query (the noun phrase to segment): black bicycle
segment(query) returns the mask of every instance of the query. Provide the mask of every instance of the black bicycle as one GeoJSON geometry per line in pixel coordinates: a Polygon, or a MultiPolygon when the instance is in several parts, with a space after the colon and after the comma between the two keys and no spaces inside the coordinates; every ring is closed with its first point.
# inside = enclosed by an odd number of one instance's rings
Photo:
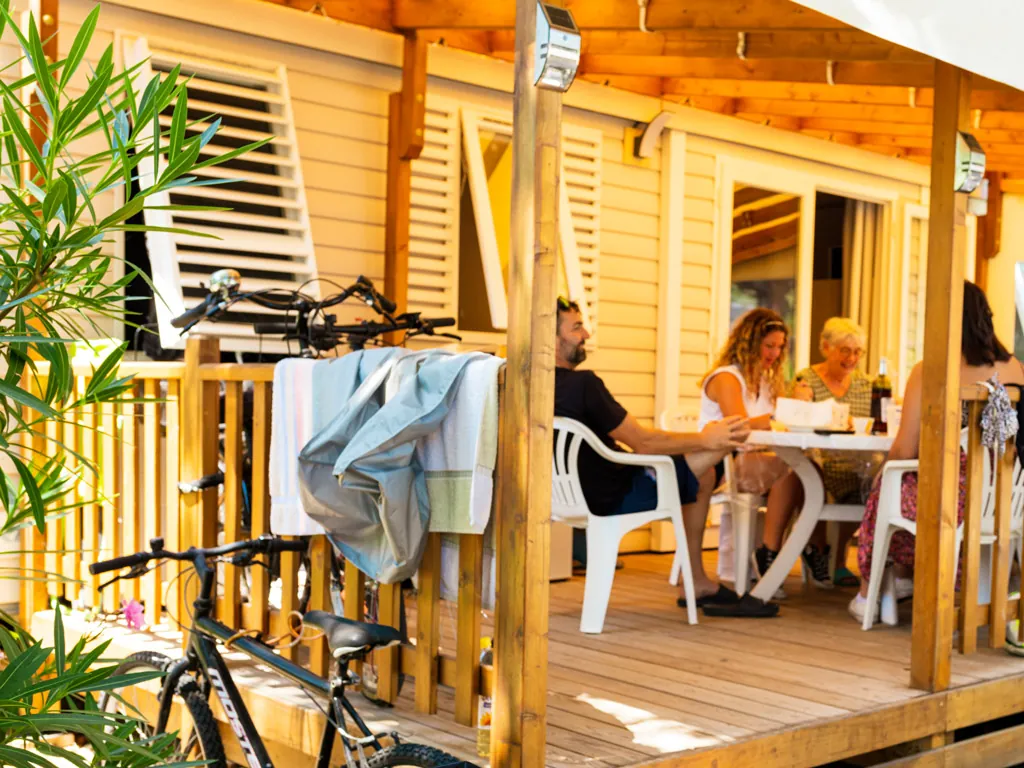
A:
{"type": "MultiPolygon", "coordinates": [[[[443,337],[461,341],[459,336],[437,331],[456,324],[451,317],[425,318],[419,313],[394,314],[397,308],[394,302],[378,290],[370,279],[360,276],[351,284],[320,300],[300,290],[266,289],[243,291],[241,274],[231,268],[211,273],[203,301],[171,320],[171,325],[186,332],[201,321],[249,323],[258,336],[273,336],[298,346],[297,357],[313,358],[329,353],[342,343],[355,352],[380,341],[381,337],[402,335],[402,343],[416,336],[443,337]],[[330,310],[350,299],[359,300],[380,317],[379,321],[368,320],[348,325],[338,324],[330,310]],[[246,302],[282,316],[284,320],[267,320],[266,316],[244,311],[246,302]]],[[[251,455],[252,393],[243,391],[242,465],[241,476],[243,530],[251,530],[251,510],[249,493],[252,472],[251,455]]],[[[377,697],[378,680],[372,652],[363,670],[361,694],[370,701],[387,704],[377,697]]],[[[223,471],[219,471],[204,477],[179,483],[181,493],[194,493],[224,483],[223,471]]],[[[344,561],[336,551],[331,559],[331,590],[338,596],[344,589],[344,561]]],[[[377,618],[378,584],[367,580],[364,616],[372,622],[377,618]]],[[[299,612],[306,612],[310,596],[309,560],[303,559],[308,574],[299,602],[299,612]]],[[[402,600],[399,623],[403,638],[406,632],[404,604],[402,600]]],[[[271,572],[276,576],[279,571],[277,562],[271,564],[271,572]]],[[[400,692],[405,676],[400,673],[398,686],[400,692]]],[[[225,427],[223,413],[220,420],[222,434],[225,427]]]]}
{"type": "MultiPolygon", "coordinates": [[[[211,561],[233,554],[229,562],[236,566],[254,565],[256,556],[305,550],[304,542],[266,536],[207,549],[193,547],[183,552],[165,551],[161,537],[150,540],[150,550],[89,565],[93,575],[130,568],[102,586],[127,578],[138,578],[167,560],[190,562],[201,583],[187,629],[190,637],[185,657],[175,660],[163,654],[147,651],[132,654],[120,665],[115,675],[154,670],[165,674],[158,698],[158,712],[148,735],[166,733],[174,697],[178,698],[191,718],[191,729],[183,738],[179,730],[178,753],[184,759],[205,761],[213,768],[227,768],[224,747],[208,701],[211,689],[216,693],[249,768],[273,768],[272,761],[218,649],[218,643],[242,653],[300,686],[326,715],[326,723],[315,767],[330,768],[336,733],[341,737],[346,768],[458,768],[469,764],[432,747],[401,742],[398,733],[373,733],[346,697],[346,688],[360,682],[348,665],[374,649],[392,646],[403,641],[398,629],[345,619],[322,611],[307,612],[302,623],[321,629],[325,635],[337,668],[327,681],[276,654],[272,646],[231,628],[213,617],[216,568],[211,561]],[[358,735],[347,730],[350,720],[358,730],[358,735]],[[327,700],[324,708],[317,698],[327,700]]],[[[99,705],[102,710],[136,716],[142,709],[131,702],[132,694],[123,689],[102,695],[99,705]]]]}

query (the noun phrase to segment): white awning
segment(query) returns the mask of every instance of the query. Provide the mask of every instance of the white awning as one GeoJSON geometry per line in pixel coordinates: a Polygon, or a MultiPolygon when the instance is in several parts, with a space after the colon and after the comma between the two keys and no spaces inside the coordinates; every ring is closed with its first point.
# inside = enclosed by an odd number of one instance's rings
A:
{"type": "Polygon", "coordinates": [[[896,44],[926,54],[982,76],[1024,90],[1024,47],[1021,40],[1021,31],[1024,27],[1024,0],[975,0],[971,3],[960,0],[793,0],[800,4],[896,44]]]}

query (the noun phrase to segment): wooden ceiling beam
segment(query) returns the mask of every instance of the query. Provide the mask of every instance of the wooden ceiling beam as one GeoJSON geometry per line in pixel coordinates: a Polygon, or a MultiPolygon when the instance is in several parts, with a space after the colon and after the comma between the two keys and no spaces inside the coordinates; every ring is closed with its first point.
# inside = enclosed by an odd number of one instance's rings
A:
{"type": "Polygon", "coordinates": [[[776,115],[785,115],[804,118],[825,118],[847,120],[864,120],[885,122],[918,124],[930,126],[932,113],[930,108],[919,107],[836,103],[770,99],[743,98],[735,100],[735,112],[757,113],[776,115]]]}
{"type": "MultiPolygon", "coordinates": [[[[795,30],[847,29],[842,22],[787,0],[687,0],[687,2],[650,2],[645,23],[649,29],[657,31],[703,28],[736,31],[747,31],[760,29],[795,30]]],[[[515,27],[515,3],[511,0],[392,0],[392,22],[399,29],[462,28],[509,30],[515,27]]],[[[636,0],[567,0],[564,4],[572,13],[578,27],[587,30],[639,30],[639,9],[636,0]]]]}
{"type": "Polygon", "coordinates": [[[751,246],[742,250],[733,249],[732,260],[733,265],[748,261],[772,254],[786,249],[795,247],[798,242],[798,236],[795,234],[790,236],[779,239],[769,241],[760,245],[751,246]]]}
{"type": "MultiPolygon", "coordinates": [[[[579,77],[584,80],[619,89],[661,98],[664,91],[663,79],[659,77],[633,76],[624,76],[593,74],[583,73],[579,77]]],[[[723,97],[709,97],[700,108],[712,109],[714,111],[720,111],[713,108],[712,100],[717,100],[716,103],[723,104],[730,100],[723,97]]]]}
{"type": "MultiPolygon", "coordinates": [[[[581,58],[581,72],[606,74],[656,76],[668,78],[744,80],[827,85],[827,62],[823,60],[813,63],[800,59],[751,60],[643,55],[626,56],[622,55],[586,54],[581,58]]],[[[928,64],[864,62],[837,62],[832,71],[834,82],[840,85],[909,86],[928,89],[933,84],[934,67],[928,64]]],[[[979,89],[1005,91],[1009,86],[981,79],[979,89]]]]}
{"type": "Polygon", "coordinates": [[[754,227],[770,228],[773,222],[783,224],[792,219],[786,217],[799,216],[800,208],[800,199],[790,196],[777,196],[783,198],[778,202],[753,209],[742,210],[734,208],[733,225],[734,239],[754,227]]]}
{"type": "MultiPolygon", "coordinates": [[[[841,29],[837,30],[792,32],[750,30],[745,33],[745,56],[749,59],[813,59],[843,61],[873,61],[923,63],[930,61],[926,55],[893,44],[858,30],[841,29]]],[[[582,34],[582,54],[683,56],[705,58],[736,58],[738,54],[738,32],[712,29],[699,29],[644,33],[638,30],[584,30],[582,34]]],[[[514,51],[514,33],[509,30],[498,30],[493,33],[492,43],[496,52],[510,53],[514,51]]]]}
{"type": "Polygon", "coordinates": [[[732,247],[734,253],[747,251],[752,248],[763,246],[775,242],[783,241],[798,235],[799,220],[798,216],[779,225],[744,234],[738,238],[734,236],[732,247]]]}
{"type": "Polygon", "coordinates": [[[419,36],[429,44],[440,45],[451,48],[489,55],[493,53],[490,34],[486,31],[479,30],[438,29],[436,30],[425,30],[419,36]]]}
{"type": "Polygon", "coordinates": [[[265,0],[273,3],[305,12],[309,12],[319,7],[321,13],[331,19],[388,31],[392,31],[390,0],[318,0],[283,0],[265,0]]]}

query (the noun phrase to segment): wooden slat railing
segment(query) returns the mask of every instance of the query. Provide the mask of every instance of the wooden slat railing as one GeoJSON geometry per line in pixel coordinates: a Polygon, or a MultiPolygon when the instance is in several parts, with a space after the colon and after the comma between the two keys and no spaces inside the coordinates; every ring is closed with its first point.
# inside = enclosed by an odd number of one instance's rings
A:
{"type": "MultiPolygon", "coordinates": [[[[25,582],[22,604],[27,615],[45,609],[49,597],[60,597],[115,613],[128,598],[143,602],[146,624],[172,626],[189,613],[197,584],[184,564],[170,563],[138,580],[124,580],[98,593],[101,577],[88,576],[89,563],[143,549],[152,537],[163,536],[167,549],[182,549],[258,536],[270,530],[269,468],[273,364],[222,364],[216,339],[192,339],[182,363],[124,363],[119,375],[135,375],[133,393],[123,402],[84,406],[63,426],[50,421],[43,429],[52,439],[58,436],[99,467],[98,476],[85,475],[78,491],[76,510],[49,523],[45,542],[33,529],[24,532],[25,566],[59,574],[70,581],[25,582]],[[242,525],[243,394],[252,387],[251,457],[252,474],[250,527],[242,525]],[[221,460],[226,480],[220,489],[182,495],[177,485],[216,471],[221,460]],[[223,454],[220,449],[220,391],[224,416],[223,454]]],[[[437,712],[438,686],[455,688],[455,719],[463,725],[475,724],[479,691],[490,691],[490,676],[480,670],[483,536],[460,536],[458,610],[445,610],[441,598],[441,537],[431,533],[418,577],[414,639],[408,646],[376,653],[379,697],[391,701],[397,700],[400,672],[415,680],[413,699],[419,712],[437,712]],[[457,614],[454,647],[441,649],[441,621],[457,614]]],[[[246,595],[238,567],[219,565],[217,616],[231,627],[258,630],[289,643],[289,616],[298,609],[301,594],[299,553],[281,554],[279,606],[271,606],[271,577],[265,568],[251,567],[246,595]]],[[[332,549],[325,536],[316,536],[310,543],[311,576],[309,609],[333,611],[330,587],[332,549]]],[[[279,651],[320,674],[329,674],[330,656],[324,640],[317,639],[279,651]]],[[[351,618],[363,618],[364,574],[345,564],[344,612],[351,618]]],[[[399,627],[402,594],[397,584],[379,586],[378,621],[399,627]]],[[[85,392],[92,369],[76,368],[76,391],[85,392]]],[[[47,437],[41,433],[30,438],[39,457],[46,455],[47,437]]]]}
{"type": "MultiPolygon", "coordinates": [[[[988,391],[982,386],[962,387],[961,399],[968,406],[967,483],[961,564],[960,606],[956,614],[959,637],[958,650],[964,654],[976,652],[978,644],[978,629],[988,627],[988,646],[1000,649],[1005,643],[1006,624],[1008,616],[1018,613],[1024,604],[1021,600],[1009,601],[1009,571],[1012,555],[1010,548],[1012,495],[1015,463],[1017,459],[1014,439],[1007,441],[1003,457],[993,456],[990,469],[995,473],[994,521],[991,532],[996,536],[991,546],[990,601],[987,606],[979,605],[979,591],[983,550],[983,487],[988,480],[984,471],[985,449],[982,444],[981,415],[988,398],[988,391]]],[[[1016,402],[1019,396],[1015,388],[1009,391],[1012,402],[1016,402]]]]}

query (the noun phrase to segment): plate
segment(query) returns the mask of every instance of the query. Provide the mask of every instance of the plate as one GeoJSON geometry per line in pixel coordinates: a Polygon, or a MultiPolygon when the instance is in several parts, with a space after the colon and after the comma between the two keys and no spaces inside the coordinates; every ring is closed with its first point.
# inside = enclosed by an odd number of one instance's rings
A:
{"type": "Polygon", "coordinates": [[[787,431],[797,433],[811,433],[815,432],[817,428],[812,426],[794,425],[787,424],[786,427],[787,431]]]}

